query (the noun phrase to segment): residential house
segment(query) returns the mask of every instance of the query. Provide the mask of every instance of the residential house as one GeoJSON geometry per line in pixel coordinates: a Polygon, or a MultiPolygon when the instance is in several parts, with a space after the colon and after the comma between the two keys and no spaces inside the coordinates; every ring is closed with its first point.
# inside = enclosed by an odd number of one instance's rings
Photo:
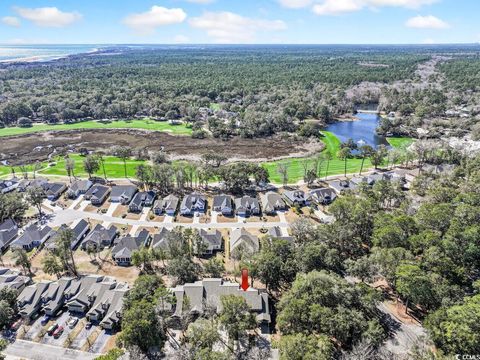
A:
{"type": "Polygon", "coordinates": [[[140,192],[136,193],[129,205],[129,211],[132,212],[140,212],[142,211],[144,207],[150,207],[152,206],[156,196],[156,192],[152,191],[148,191],[144,192],[140,192]]]}
{"type": "Polygon", "coordinates": [[[46,315],[53,316],[64,306],[65,302],[65,290],[69,287],[72,280],[71,278],[62,278],[57,281],[50,283],[48,289],[43,293],[41,297],[42,305],[42,309],[46,315]]]}
{"type": "Polygon", "coordinates": [[[329,186],[338,194],[345,193],[343,192],[350,191],[354,191],[357,187],[357,185],[351,181],[347,180],[335,180],[337,181],[333,181],[329,182],[329,186]]]}
{"type": "Polygon", "coordinates": [[[37,225],[33,224],[26,228],[22,234],[10,244],[11,249],[23,249],[29,251],[34,248],[40,246],[45,243],[52,234],[52,230],[50,227],[46,226],[42,228],[37,225]]]}
{"type": "MultiPolygon", "coordinates": [[[[85,237],[89,230],[89,225],[87,221],[82,219],[77,221],[72,225],[71,229],[73,234],[73,238],[71,242],[71,249],[75,250],[77,247],[85,237]]],[[[62,231],[70,229],[69,227],[64,224],[56,231],[55,231],[45,244],[46,248],[52,251],[56,249],[57,247],[56,243],[62,231]]]]}
{"type": "Polygon", "coordinates": [[[25,287],[17,298],[18,313],[21,317],[26,319],[30,319],[39,312],[42,306],[42,296],[45,291],[49,288],[50,282],[42,281],[25,287]]]}
{"type": "Polygon", "coordinates": [[[31,282],[31,280],[29,277],[21,275],[19,271],[5,268],[0,268],[0,289],[7,288],[16,290],[19,294],[25,287],[25,286],[31,282]]]}
{"type": "Polygon", "coordinates": [[[103,248],[111,246],[118,234],[118,230],[115,226],[111,225],[108,229],[104,227],[100,224],[97,224],[91,232],[86,236],[81,244],[81,248],[84,250],[90,249],[94,249],[97,251],[101,251],[103,248]]]}
{"type": "Polygon", "coordinates": [[[210,230],[200,229],[199,234],[205,247],[203,254],[212,254],[214,251],[221,250],[223,240],[221,232],[217,230],[210,230]]]}
{"type": "Polygon", "coordinates": [[[67,304],[68,310],[74,313],[85,314],[99,301],[102,299],[104,293],[115,288],[117,284],[115,280],[109,277],[90,275],[82,278],[72,287],[73,296],[67,293],[67,304]]]}
{"type": "Polygon", "coordinates": [[[171,233],[171,231],[164,227],[162,227],[159,232],[153,235],[151,246],[154,250],[158,248],[163,250],[166,251],[169,249],[169,237],[171,233]]]}
{"type": "Polygon", "coordinates": [[[207,206],[207,201],[204,196],[197,193],[192,193],[192,194],[185,196],[182,201],[180,208],[180,213],[185,216],[191,216],[197,213],[205,213],[207,206]]]}
{"type": "Polygon", "coordinates": [[[146,246],[150,238],[150,234],[148,230],[144,229],[137,235],[133,237],[129,235],[120,239],[115,245],[112,250],[112,256],[118,266],[129,266],[131,263],[131,259],[134,252],[140,249],[141,246],[146,246]]]}
{"type": "Polygon", "coordinates": [[[28,188],[33,188],[40,187],[44,189],[48,186],[48,180],[43,178],[38,178],[34,179],[24,179],[20,181],[17,187],[17,191],[20,192],[26,192],[28,188]]]}
{"type": "Polygon", "coordinates": [[[259,241],[258,237],[253,235],[243,228],[232,229],[230,236],[230,253],[233,254],[244,252],[251,254],[258,252],[259,248],[259,241]]]}
{"type": "Polygon", "coordinates": [[[165,214],[171,216],[175,216],[176,211],[177,211],[179,200],[179,198],[173,195],[169,195],[165,197],[165,198],[157,200],[153,206],[153,211],[156,215],[160,215],[165,214]]]}
{"type": "Polygon", "coordinates": [[[131,201],[138,190],[136,186],[132,185],[120,185],[118,186],[113,186],[111,190],[110,197],[110,201],[113,203],[120,203],[123,205],[128,205],[131,201]]]}
{"type": "Polygon", "coordinates": [[[57,200],[62,194],[66,191],[67,187],[65,183],[47,183],[46,187],[44,188],[48,200],[53,201],[57,200]]]}
{"type": "Polygon", "coordinates": [[[319,205],[326,205],[330,204],[336,199],[337,195],[337,194],[333,189],[329,188],[318,188],[320,189],[315,189],[310,191],[308,197],[309,201],[314,204],[319,205]]]}
{"type": "Polygon", "coordinates": [[[231,216],[233,213],[233,204],[232,197],[228,195],[222,194],[223,195],[218,195],[214,196],[212,210],[218,212],[219,212],[226,216],[231,216]]]}
{"type": "Polygon", "coordinates": [[[263,292],[251,287],[244,291],[240,288],[238,283],[229,282],[221,279],[210,279],[205,279],[192,283],[181,285],[171,289],[176,298],[173,311],[173,316],[180,318],[184,316],[184,303],[188,297],[189,311],[194,314],[202,314],[206,308],[214,308],[218,314],[222,311],[221,302],[222,295],[234,295],[243,297],[246,301],[250,309],[256,316],[257,321],[260,325],[262,332],[268,332],[269,325],[271,321],[271,310],[267,293],[263,292]]]}
{"type": "Polygon", "coordinates": [[[102,302],[102,310],[106,309],[102,320],[99,325],[104,329],[110,330],[118,327],[121,320],[122,309],[125,296],[129,290],[128,285],[126,284],[119,284],[114,290],[110,290],[108,294],[108,298],[102,302]]]}
{"type": "Polygon", "coordinates": [[[2,193],[2,194],[10,192],[16,189],[19,185],[19,181],[16,179],[13,179],[9,180],[0,180],[0,193],[2,193]]]}
{"type": "Polygon", "coordinates": [[[269,229],[267,235],[271,238],[279,239],[284,240],[291,242],[293,242],[293,237],[286,235],[285,234],[279,226],[274,226],[269,229]]]}
{"type": "Polygon", "coordinates": [[[90,200],[92,205],[98,205],[96,206],[103,204],[110,192],[110,188],[106,186],[99,184],[94,184],[85,194],[84,196],[85,200],[90,200]]]}
{"type": "Polygon", "coordinates": [[[286,210],[287,206],[281,195],[275,192],[271,191],[261,195],[262,209],[264,214],[275,214],[277,210],[278,211],[286,210]]]}
{"type": "Polygon", "coordinates": [[[89,180],[75,180],[70,186],[67,192],[67,196],[72,199],[74,199],[81,195],[85,194],[93,185],[93,182],[89,180]]]}
{"type": "Polygon", "coordinates": [[[305,206],[306,204],[306,199],[305,192],[301,190],[287,190],[283,192],[283,197],[286,202],[289,206],[305,206]]]}
{"type": "Polygon", "coordinates": [[[0,224],[0,252],[3,253],[8,247],[13,240],[17,237],[18,231],[18,227],[16,223],[11,219],[8,219],[4,221],[4,222],[0,224]]]}
{"type": "Polygon", "coordinates": [[[260,215],[261,209],[260,210],[260,205],[258,199],[253,197],[247,196],[243,196],[243,197],[235,199],[235,206],[237,214],[237,215],[245,217],[248,216],[255,216],[260,215]]]}

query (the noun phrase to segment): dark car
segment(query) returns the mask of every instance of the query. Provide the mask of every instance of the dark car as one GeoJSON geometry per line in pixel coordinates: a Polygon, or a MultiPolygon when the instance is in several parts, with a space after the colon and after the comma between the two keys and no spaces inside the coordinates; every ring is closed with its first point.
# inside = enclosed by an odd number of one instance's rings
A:
{"type": "Polygon", "coordinates": [[[58,327],[58,324],[54,323],[56,324],[51,325],[47,330],[47,334],[50,336],[55,332],[58,327]]]}
{"type": "Polygon", "coordinates": [[[87,329],[87,330],[91,328],[92,326],[92,321],[91,323],[90,321],[85,324],[85,329],[87,329]]]}
{"type": "Polygon", "coordinates": [[[59,326],[53,333],[53,337],[57,339],[61,336],[64,331],[64,327],[63,326],[59,326]]]}
{"type": "Polygon", "coordinates": [[[46,325],[49,321],[50,320],[50,316],[49,315],[45,315],[41,320],[41,324],[42,326],[46,325]]]}

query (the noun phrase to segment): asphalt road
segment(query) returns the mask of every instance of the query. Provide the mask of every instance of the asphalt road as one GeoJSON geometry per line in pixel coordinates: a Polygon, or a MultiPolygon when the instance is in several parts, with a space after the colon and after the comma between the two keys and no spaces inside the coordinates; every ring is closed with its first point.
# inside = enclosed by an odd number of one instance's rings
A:
{"type": "Polygon", "coordinates": [[[10,344],[3,352],[6,356],[6,360],[16,360],[20,359],[35,360],[92,360],[100,354],[82,352],[77,350],[67,349],[50,345],[21,340],[16,340],[15,342],[10,344]]]}

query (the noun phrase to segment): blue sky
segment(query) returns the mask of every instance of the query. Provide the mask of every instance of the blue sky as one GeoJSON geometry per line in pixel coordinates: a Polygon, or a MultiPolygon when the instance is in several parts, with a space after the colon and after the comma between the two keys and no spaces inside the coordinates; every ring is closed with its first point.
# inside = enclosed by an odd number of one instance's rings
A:
{"type": "Polygon", "coordinates": [[[7,44],[41,43],[110,44],[133,43],[157,43],[161,44],[180,43],[273,43],[329,44],[471,43],[480,41],[480,0],[156,0],[1,0],[0,5],[0,43],[7,44]]]}

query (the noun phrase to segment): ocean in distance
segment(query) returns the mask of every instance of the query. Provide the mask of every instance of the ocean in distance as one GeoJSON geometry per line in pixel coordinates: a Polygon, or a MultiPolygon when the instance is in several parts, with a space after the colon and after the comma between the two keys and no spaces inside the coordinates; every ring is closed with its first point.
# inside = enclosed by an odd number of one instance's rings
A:
{"type": "Polygon", "coordinates": [[[65,57],[71,55],[94,52],[100,49],[102,46],[94,45],[0,45],[0,62],[25,62],[48,61],[65,57]]]}

